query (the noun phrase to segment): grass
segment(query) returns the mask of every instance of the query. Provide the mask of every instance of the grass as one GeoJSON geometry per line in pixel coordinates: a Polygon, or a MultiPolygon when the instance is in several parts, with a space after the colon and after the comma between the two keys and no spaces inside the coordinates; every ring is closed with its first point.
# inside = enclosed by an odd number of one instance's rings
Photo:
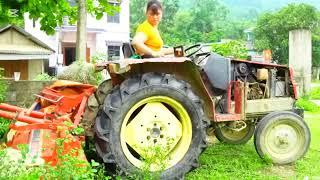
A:
{"type": "Polygon", "coordinates": [[[314,87],[310,93],[310,98],[316,100],[320,100],[320,87],[316,87],[315,89],[314,87]]]}
{"type": "Polygon", "coordinates": [[[298,99],[298,101],[296,103],[297,106],[305,110],[305,111],[314,112],[318,112],[320,111],[320,107],[314,102],[309,99],[309,97],[305,97],[298,99]]]}
{"type": "Polygon", "coordinates": [[[219,143],[211,146],[202,154],[200,158],[201,166],[187,175],[185,179],[235,179],[233,178],[242,179],[305,179],[307,176],[310,179],[320,179],[320,113],[306,113],[305,119],[311,130],[311,135],[312,139],[310,149],[304,158],[292,165],[282,166],[276,166],[262,160],[255,151],[254,145],[252,140],[244,145],[228,145],[219,143]]]}

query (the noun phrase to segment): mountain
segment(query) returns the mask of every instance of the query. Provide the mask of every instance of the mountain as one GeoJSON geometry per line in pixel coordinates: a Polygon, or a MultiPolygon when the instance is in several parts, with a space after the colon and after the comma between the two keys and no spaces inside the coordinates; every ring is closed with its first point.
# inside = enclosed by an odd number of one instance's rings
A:
{"type": "MultiPolygon", "coordinates": [[[[319,0],[219,0],[220,2],[226,6],[229,10],[229,14],[231,18],[240,19],[254,19],[260,14],[267,11],[274,11],[280,9],[285,6],[291,3],[305,3],[314,6],[320,10],[320,5],[319,0]]],[[[180,0],[180,7],[186,9],[190,8],[194,8],[193,6],[193,2],[197,0],[180,0]]]]}
{"type": "Polygon", "coordinates": [[[274,11],[280,9],[285,6],[292,3],[305,3],[314,6],[320,10],[320,5],[319,0],[221,0],[222,3],[229,9],[231,17],[234,17],[246,19],[251,19],[256,17],[263,12],[270,11],[274,11]]]}

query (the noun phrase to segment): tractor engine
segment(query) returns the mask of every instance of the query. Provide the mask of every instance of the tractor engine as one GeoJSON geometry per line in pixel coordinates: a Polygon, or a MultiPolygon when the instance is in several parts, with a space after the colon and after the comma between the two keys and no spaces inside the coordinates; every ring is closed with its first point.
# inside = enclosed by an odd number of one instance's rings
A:
{"type": "MultiPolygon", "coordinates": [[[[281,66],[270,64],[266,64],[259,62],[236,60],[228,58],[223,57],[219,55],[212,53],[205,62],[201,64],[201,68],[208,80],[212,85],[211,89],[216,99],[216,105],[220,110],[218,111],[226,112],[227,97],[228,89],[232,89],[232,82],[242,82],[246,84],[246,99],[249,100],[266,99],[282,97],[289,97],[293,96],[292,86],[292,82],[290,81],[289,72],[288,68],[285,68],[281,66]]],[[[234,93],[235,92],[231,91],[231,100],[234,100],[234,93]]]]}

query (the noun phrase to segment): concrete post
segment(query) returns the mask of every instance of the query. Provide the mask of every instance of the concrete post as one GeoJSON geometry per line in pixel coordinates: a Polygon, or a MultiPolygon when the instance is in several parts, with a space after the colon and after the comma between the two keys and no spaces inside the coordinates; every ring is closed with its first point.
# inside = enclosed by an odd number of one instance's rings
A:
{"type": "Polygon", "coordinates": [[[302,96],[310,92],[311,87],[312,57],[312,44],[311,33],[309,30],[305,30],[299,29],[301,30],[294,30],[289,32],[289,66],[293,68],[294,70],[294,78],[298,86],[298,90],[299,96],[302,96]]]}

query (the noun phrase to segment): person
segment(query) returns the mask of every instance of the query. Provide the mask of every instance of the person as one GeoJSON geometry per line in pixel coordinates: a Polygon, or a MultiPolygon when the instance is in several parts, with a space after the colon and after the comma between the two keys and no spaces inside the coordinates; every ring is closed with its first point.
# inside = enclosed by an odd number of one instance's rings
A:
{"type": "Polygon", "coordinates": [[[143,23],[139,25],[136,31],[136,33],[132,41],[132,44],[135,49],[137,53],[137,54],[145,58],[152,57],[159,57],[173,53],[173,48],[163,48],[163,44],[164,44],[159,32],[158,27],[159,24],[162,18],[163,13],[163,9],[161,3],[157,0],[151,0],[147,3],[146,14],[146,19],[143,23]]]}

